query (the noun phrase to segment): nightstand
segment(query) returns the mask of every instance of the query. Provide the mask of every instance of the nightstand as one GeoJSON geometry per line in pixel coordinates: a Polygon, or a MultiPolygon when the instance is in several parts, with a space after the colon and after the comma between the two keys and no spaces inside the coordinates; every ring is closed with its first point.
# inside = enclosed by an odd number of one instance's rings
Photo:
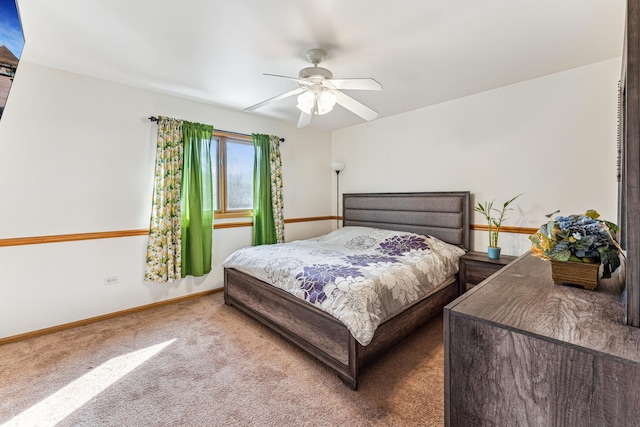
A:
{"type": "Polygon", "coordinates": [[[464,293],[510,263],[518,257],[515,256],[501,255],[499,259],[489,259],[487,253],[483,252],[475,252],[471,251],[460,257],[459,262],[459,284],[460,294],[464,293]]]}

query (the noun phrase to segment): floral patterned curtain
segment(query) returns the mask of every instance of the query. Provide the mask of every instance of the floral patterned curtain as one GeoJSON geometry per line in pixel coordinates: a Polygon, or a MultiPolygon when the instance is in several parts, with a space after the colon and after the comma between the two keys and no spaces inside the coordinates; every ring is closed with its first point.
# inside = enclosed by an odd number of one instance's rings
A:
{"type": "Polygon", "coordinates": [[[181,278],[181,189],[184,146],[182,132],[182,121],[165,117],[159,117],[154,185],[148,246],[147,247],[145,280],[157,282],[170,282],[181,278]]]}
{"type": "Polygon", "coordinates": [[[272,205],[275,229],[276,233],[277,243],[283,243],[284,241],[283,189],[282,172],[282,161],[280,151],[280,137],[272,135],[269,136],[270,148],[270,165],[271,185],[272,205]]]}

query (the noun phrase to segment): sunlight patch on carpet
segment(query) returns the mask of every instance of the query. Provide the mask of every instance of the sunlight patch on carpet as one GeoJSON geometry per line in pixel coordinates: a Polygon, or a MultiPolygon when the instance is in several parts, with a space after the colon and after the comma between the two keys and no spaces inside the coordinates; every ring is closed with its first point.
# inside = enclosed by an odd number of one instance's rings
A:
{"type": "Polygon", "coordinates": [[[174,339],[113,358],[84,375],[13,418],[1,427],[27,426],[31,427],[40,426],[54,426],[101,392],[170,345],[176,340],[174,339]]]}

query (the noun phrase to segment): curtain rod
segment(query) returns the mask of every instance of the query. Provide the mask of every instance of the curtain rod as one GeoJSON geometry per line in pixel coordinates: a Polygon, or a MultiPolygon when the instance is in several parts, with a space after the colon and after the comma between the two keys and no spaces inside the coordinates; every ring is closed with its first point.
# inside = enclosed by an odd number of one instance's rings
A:
{"type": "MultiPolygon", "coordinates": [[[[219,129],[215,129],[214,127],[214,131],[216,131],[233,134],[249,137],[253,136],[251,135],[245,134],[237,132],[227,131],[219,129]]],[[[152,122],[158,122],[158,118],[159,117],[151,116],[147,118],[152,122]]],[[[285,142],[285,138],[280,138],[281,143],[282,142],[285,142]]]]}

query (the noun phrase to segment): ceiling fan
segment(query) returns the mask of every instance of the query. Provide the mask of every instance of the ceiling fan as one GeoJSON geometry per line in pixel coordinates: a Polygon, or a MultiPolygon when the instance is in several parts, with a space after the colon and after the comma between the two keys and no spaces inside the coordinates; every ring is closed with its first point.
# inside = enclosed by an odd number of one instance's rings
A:
{"type": "Polygon", "coordinates": [[[269,74],[263,75],[278,77],[298,82],[299,87],[295,89],[246,108],[245,111],[253,111],[268,104],[284,99],[291,96],[297,95],[297,107],[301,112],[297,127],[301,128],[307,126],[311,121],[313,115],[322,115],[331,111],[336,103],[357,115],[368,121],[374,120],[377,116],[377,112],[342,92],[343,89],[352,90],[382,90],[382,84],[371,78],[333,79],[333,75],[330,70],[318,66],[327,53],[320,49],[312,49],[307,52],[307,57],[313,66],[302,69],[299,73],[298,78],[269,74]]]}

